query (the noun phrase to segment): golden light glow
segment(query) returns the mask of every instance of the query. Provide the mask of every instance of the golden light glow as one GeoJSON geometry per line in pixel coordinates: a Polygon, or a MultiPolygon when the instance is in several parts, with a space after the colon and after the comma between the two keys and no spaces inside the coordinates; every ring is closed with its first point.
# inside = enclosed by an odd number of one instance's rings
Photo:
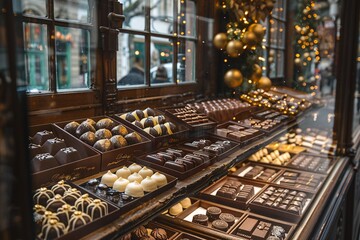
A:
{"type": "Polygon", "coordinates": [[[140,53],[140,51],[136,50],[135,53],[135,55],[139,55],[140,53]]]}

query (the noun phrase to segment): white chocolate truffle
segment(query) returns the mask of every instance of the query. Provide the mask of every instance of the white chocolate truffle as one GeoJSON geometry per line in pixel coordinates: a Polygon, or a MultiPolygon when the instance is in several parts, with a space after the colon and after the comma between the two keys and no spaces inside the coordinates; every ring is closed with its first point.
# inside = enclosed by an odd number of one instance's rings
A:
{"type": "Polygon", "coordinates": [[[142,186],[144,191],[147,192],[151,192],[156,190],[157,188],[157,184],[155,180],[148,176],[146,178],[141,181],[141,186],[142,186]]]}
{"type": "Polygon", "coordinates": [[[131,173],[138,172],[142,169],[142,167],[136,163],[131,164],[128,168],[131,172],[131,173]]]}
{"type": "Polygon", "coordinates": [[[178,203],[174,205],[169,209],[169,213],[174,216],[176,216],[180,214],[183,210],[183,208],[181,204],[179,203],[178,203]]]}
{"type": "Polygon", "coordinates": [[[191,202],[190,198],[186,197],[188,198],[184,198],[184,199],[180,201],[180,203],[184,209],[185,209],[191,206],[191,202]]]}
{"type": "Polygon", "coordinates": [[[280,156],[280,152],[277,150],[274,151],[274,152],[276,156],[280,156]]]}
{"type": "Polygon", "coordinates": [[[139,197],[143,197],[144,195],[144,191],[140,183],[136,181],[132,182],[131,182],[126,186],[125,193],[130,196],[138,198],[139,197]]]}
{"type": "Polygon", "coordinates": [[[128,178],[129,182],[132,182],[137,181],[139,184],[143,179],[143,178],[139,173],[135,172],[131,174],[128,178]]]}
{"type": "Polygon", "coordinates": [[[270,163],[270,162],[266,157],[262,157],[264,158],[261,158],[260,162],[263,163],[270,163]]]}
{"type": "Polygon", "coordinates": [[[264,155],[268,155],[268,151],[265,147],[262,151],[264,155]]]}
{"type": "Polygon", "coordinates": [[[101,183],[105,184],[109,187],[112,187],[114,182],[116,181],[118,177],[116,176],[118,175],[114,174],[109,170],[106,174],[103,175],[101,179],[101,183]]]}
{"type": "Polygon", "coordinates": [[[276,158],[272,163],[272,164],[277,165],[282,165],[282,162],[278,159],[280,158],[276,158]]]}
{"type": "Polygon", "coordinates": [[[126,188],[126,186],[130,183],[129,180],[128,180],[124,178],[120,177],[114,182],[113,187],[113,189],[118,191],[120,192],[124,192],[126,188]]]}
{"type": "Polygon", "coordinates": [[[125,166],[123,166],[123,167],[117,170],[116,174],[119,179],[120,177],[126,179],[130,176],[132,172],[125,166]]]}
{"type": "Polygon", "coordinates": [[[167,184],[167,180],[166,176],[158,172],[157,172],[150,177],[155,180],[157,184],[158,188],[159,187],[163,186],[167,184]]]}
{"type": "Polygon", "coordinates": [[[153,171],[145,166],[139,171],[139,174],[145,179],[148,175],[150,178],[153,174],[153,171]]]}

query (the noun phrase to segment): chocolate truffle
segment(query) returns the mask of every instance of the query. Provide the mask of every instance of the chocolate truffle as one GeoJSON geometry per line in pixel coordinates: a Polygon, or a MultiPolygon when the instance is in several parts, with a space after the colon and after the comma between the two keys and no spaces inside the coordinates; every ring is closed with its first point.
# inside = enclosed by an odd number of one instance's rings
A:
{"type": "Polygon", "coordinates": [[[143,125],[140,121],[136,120],[132,122],[132,124],[142,129],[145,127],[143,125]]]}
{"type": "Polygon", "coordinates": [[[54,219],[51,219],[49,222],[42,227],[41,233],[40,237],[43,239],[56,239],[66,233],[66,229],[64,224],[54,219]]]}
{"type": "Polygon", "coordinates": [[[145,132],[153,136],[154,137],[158,137],[159,135],[159,133],[152,127],[148,127],[144,129],[145,132]]]}
{"type": "Polygon", "coordinates": [[[57,218],[56,214],[50,211],[45,211],[44,215],[43,216],[42,224],[44,225],[48,223],[49,221],[53,219],[59,221],[60,221],[58,217],[57,218]]]}
{"type": "Polygon", "coordinates": [[[94,132],[95,134],[96,130],[95,127],[91,125],[91,124],[87,122],[84,122],[80,124],[76,130],[75,134],[79,137],[83,134],[89,131],[94,132]]]}
{"type": "Polygon", "coordinates": [[[118,148],[124,147],[127,146],[127,142],[125,138],[123,136],[119,135],[114,135],[116,136],[111,137],[110,140],[115,149],[118,148]]]}
{"type": "Polygon", "coordinates": [[[95,128],[96,127],[96,123],[93,119],[87,118],[86,120],[81,123],[87,123],[91,125],[95,128]]]}
{"type": "Polygon", "coordinates": [[[139,164],[135,163],[132,163],[128,168],[131,172],[132,173],[139,172],[142,168],[139,164]]]}
{"type": "Polygon", "coordinates": [[[165,116],[161,115],[157,115],[159,116],[155,116],[154,118],[158,125],[159,124],[163,124],[167,121],[166,120],[165,116]]]}
{"type": "Polygon", "coordinates": [[[124,178],[120,177],[114,182],[113,187],[113,189],[118,191],[120,192],[124,192],[126,188],[126,186],[130,183],[129,180],[128,180],[124,178]]]}
{"type": "Polygon", "coordinates": [[[80,136],[80,140],[92,146],[95,144],[98,139],[96,137],[94,132],[89,131],[85,133],[80,136]]]}
{"type": "Polygon", "coordinates": [[[115,135],[119,135],[124,136],[128,134],[128,131],[126,127],[122,125],[118,125],[114,127],[111,131],[112,134],[115,135]]]}
{"type": "Polygon", "coordinates": [[[137,240],[139,240],[141,237],[148,236],[146,228],[143,226],[141,226],[131,232],[132,239],[137,240]]]}
{"type": "Polygon", "coordinates": [[[170,215],[175,216],[179,215],[182,211],[183,213],[183,208],[181,204],[179,203],[176,204],[171,207],[170,206],[169,213],[170,215]]]}
{"type": "Polygon", "coordinates": [[[144,115],[144,117],[155,116],[155,111],[151,108],[147,107],[149,108],[147,108],[143,111],[144,115]]]}
{"type": "Polygon", "coordinates": [[[212,221],[218,219],[221,213],[222,212],[220,208],[216,207],[209,207],[208,209],[207,207],[206,215],[208,216],[210,221],[212,221]]]}
{"type": "Polygon", "coordinates": [[[148,176],[151,177],[153,175],[153,171],[145,166],[138,172],[144,179],[148,176]]]}
{"type": "Polygon", "coordinates": [[[127,113],[123,114],[119,117],[130,122],[132,122],[136,120],[136,118],[130,113],[127,113]]]}
{"type": "Polygon", "coordinates": [[[229,227],[230,227],[235,223],[235,219],[234,215],[233,215],[229,213],[221,213],[219,217],[220,220],[223,220],[228,223],[229,227]]]}
{"type": "Polygon", "coordinates": [[[154,125],[153,117],[146,117],[148,118],[144,118],[140,121],[144,128],[153,127],[154,125]]]}
{"type": "Polygon", "coordinates": [[[126,186],[125,190],[125,194],[126,194],[132,197],[136,198],[143,197],[144,195],[144,191],[141,185],[141,184],[136,181],[135,182],[131,182],[126,186]]]}
{"type": "Polygon", "coordinates": [[[76,210],[77,209],[73,206],[66,204],[59,208],[56,214],[60,221],[66,225],[64,226],[67,226],[70,219],[73,214],[76,210]]]}
{"type": "Polygon", "coordinates": [[[169,135],[170,135],[176,132],[177,128],[176,125],[171,122],[168,122],[164,123],[164,125],[166,128],[169,135]]]}
{"type": "Polygon", "coordinates": [[[96,124],[96,127],[94,127],[98,130],[102,129],[106,129],[110,131],[114,128],[115,124],[114,121],[108,118],[102,118],[104,119],[100,119],[96,124]]]}
{"type": "Polygon", "coordinates": [[[129,182],[132,182],[137,181],[138,183],[142,183],[140,182],[144,179],[143,178],[139,173],[135,172],[131,174],[128,178],[129,182]]]}
{"type": "Polygon", "coordinates": [[[48,200],[47,202],[46,209],[49,211],[53,212],[57,212],[58,208],[59,208],[65,204],[67,203],[63,200],[61,195],[57,194],[53,197],[53,198],[48,200]]]}
{"type": "Polygon", "coordinates": [[[118,178],[116,174],[114,174],[109,170],[108,172],[104,174],[101,178],[101,183],[105,184],[109,187],[112,187],[114,183],[117,179],[118,178]]]}
{"type": "Polygon", "coordinates": [[[147,192],[152,192],[156,190],[157,188],[157,183],[153,179],[148,176],[146,178],[141,181],[141,185],[144,191],[147,192]]]}
{"type": "Polygon", "coordinates": [[[102,201],[98,199],[95,199],[92,203],[88,205],[87,209],[87,213],[93,220],[99,218],[100,218],[108,214],[108,205],[107,203],[102,201]]]}
{"type": "Polygon", "coordinates": [[[70,189],[72,187],[68,184],[66,184],[64,180],[60,180],[62,181],[57,182],[57,184],[53,185],[51,189],[54,193],[55,194],[63,195],[65,192],[66,191],[70,189]]]}
{"type": "Polygon", "coordinates": [[[98,130],[95,132],[95,137],[98,139],[110,139],[112,136],[111,131],[107,129],[103,128],[98,130]]]}
{"type": "Polygon", "coordinates": [[[93,147],[102,152],[105,152],[113,149],[113,146],[110,140],[108,139],[101,139],[97,141],[93,146],[93,147]]]}
{"type": "Polygon", "coordinates": [[[91,199],[88,194],[83,194],[80,198],[76,200],[75,205],[76,209],[79,211],[86,212],[86,210],[89,204],[90,205],[93,201],[92,197],[91,199]]]}
{"type": "Polygon", "coordinates": [[[222,220],[214,220],[212,223],[212,227],[221,231],[225,231],[223,232],[227,231],[228,227],[229,227],[228,223],[222,220]]]}
{"type": "Polygon", "coordinates": [[[44,215],[46,210],[47,209],[43,206],[39,204],[35,204],[33,208],[34,213],[41,214],[39,215],[44,215]]]}
{"type": "Polygon", "coordinates": [[[158,187],[161,187],[167,184],[167,180],[166,176],[158,172],[157,172],[150,177],[155,180],[157,184],[158,187]]]}
{"type": "Polygon", "coordinates": [[[125,166],[122,166],[124,167],[118,169],[116,172],[116,174],[118,178],[123,177],[121,178],[127,179],[131,174],[132,173],[130,169],[125,166]]]}
{"type": "Polygon", "coordinates": [[[68,132],[73,135],[75,135],[76,131],[76,130],[80,124],[77,122],[73,121],[65,125],[64,130],[68,132]]]}
{"type": "Polygon", "coordinates": [[[55,157],[57,161],[61,164],[64,164],[76,161],[80,159],[81,158],[79,153],[75,148],[71,147],[66,147],[68,148],[63,148],[58,151],[54,157],[55,157]]]}
{"type": "Polygon", "coordinates": [[[52,139],[55,138],[55,135],[50,131],[45,130],[43,131],[38,132],[33,136],[32,141],[32,142],[38,145],[43,145],[48,139],[52,139]]]}
{"type": "Polygon", "coordinates": [[[92,221],[91,217],[87,214],[84,213],[80,211],[75,211],[71,218],[69,222],[68,229],[70,231],[87,224],[92,221]]]}
{"type": "Polygon", "coordinates": [[[46,188],[41,188],[37,189],[33,197],[34,203],[37,204],[44,206],[46,206],[48,200],[54,197],[55,194],[50,190],[46,188]]]}
{"type": "Polygon", "coordinates": [[[141,137],[138,133],[134,132],[130,133],[125,136],[126,141],[130,144],[134,144],[142,142],[142,138],[141,137]]]}
{"type": "Polygon", "coordinates": [[[144,118],[144,114],[143,111],[136,109],[138,110],[133,111],[132,114],[135,118],[135,119],[139,121],[144,118]]]}
{"type": "Polygon", "coordinates": [[[70,188],[72,189],[69,189],[65,192],[63,196],[63,200],[70,205],[74,205],[77,199],[81,197],[81,193],[78,189],[74,188],[70,188]]]}
{"type": "Polygon", "coordinates": [[[151,236],[155,238],[155,240],[167,240],[168,238],[167,233],[164,229],[160,228],[154,228],[151,233],[151,236]]]}
{"type": "Polygon", "coordinates": [[[192,222],[206,226],[208,226],[208,216],[207,216],[203,214],[197,214],[193,216],[192,222]]]}

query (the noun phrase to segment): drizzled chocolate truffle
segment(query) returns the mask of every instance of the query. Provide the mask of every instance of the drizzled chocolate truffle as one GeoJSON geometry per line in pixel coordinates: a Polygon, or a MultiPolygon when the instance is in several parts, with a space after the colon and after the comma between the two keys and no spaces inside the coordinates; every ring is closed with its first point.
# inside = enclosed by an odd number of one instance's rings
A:
{"type": "Polygon", "coordinates": [[[59,208],[65,204],[67,203],[63,200],[62,201],[62,196],[58,194],[56,194],[53,198],[47,201],[46,209],[49,211],[53,212],[57,212],[58,208],[59,208]]]}
{"type": "Polygon", "coordinates": [[[71,218],[71,217],[76,210],[77,209],[73,206],[66,204],[59,208],[58,210],[56,214],[56,215],[62,223],[63,223],[67,226],[69,221],[71,218]]]}
{"type": "Polygon", "coordinates": [[[76,200],[75,205],[76,209],[79,211],[86,212],[86,210],[89,204],[90,205],[93,201],[92,197],[91,199],[88,194],[83,194],[80,198],[76,200]]]}
{"type": "Polygon", "coordinates": [[[55,219],[51,219],[47,224],[44,224],[42,228],[40,237],[43,239],[55,239],[66,233],[66,229],[64,224],[60,222],[55,219]]]}
{"type": "Polygon", "coordinates": [[[92,221],[92,218],[87,214],[80,211],[75,211],[70,220],[69,221],[68,230],[70,231],[87,224],[92,221]]]}
{"type": "Polygon", "coordinates": [[[55,183],[54,187],[53,185],[51,189],[54,193],[55,194],[63,195],[65,192],[66,191],[71,188],[71,186],[67,184],[66,184],[64,180],[59,181],[56,185],[55,183]]]}
{"type": "Polygon", "coordinates": [[[102,217],[108,214],[108,205],[107,203],[102,201],[98,199],[95,199],[92,203],[88,205],[87,209],[87,213],[94,221],[94,219],[102,217]]]}
{"type": "Polygon", "coordinates": [[[39,188],[41,189],[37,189],[33,197],[34,203],[44,206],[46,206],[48,200],[54,197],[54,192],[46,188],[39,188]]]}

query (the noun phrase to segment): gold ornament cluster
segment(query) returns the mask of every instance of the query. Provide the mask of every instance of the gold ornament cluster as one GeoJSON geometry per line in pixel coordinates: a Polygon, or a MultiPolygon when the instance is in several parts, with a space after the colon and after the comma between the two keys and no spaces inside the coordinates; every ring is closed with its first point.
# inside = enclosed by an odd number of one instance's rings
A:
{"type": "Polygon", "coordinates": [[[275,0],[230,0],[230,6],[233,10],[239,19],[240,18],[250,18],[254,21],[256,22],[261,21],[259,20],[265,21],[266,17],[270,14],[274,6],[275,2],[275,0]]]}

